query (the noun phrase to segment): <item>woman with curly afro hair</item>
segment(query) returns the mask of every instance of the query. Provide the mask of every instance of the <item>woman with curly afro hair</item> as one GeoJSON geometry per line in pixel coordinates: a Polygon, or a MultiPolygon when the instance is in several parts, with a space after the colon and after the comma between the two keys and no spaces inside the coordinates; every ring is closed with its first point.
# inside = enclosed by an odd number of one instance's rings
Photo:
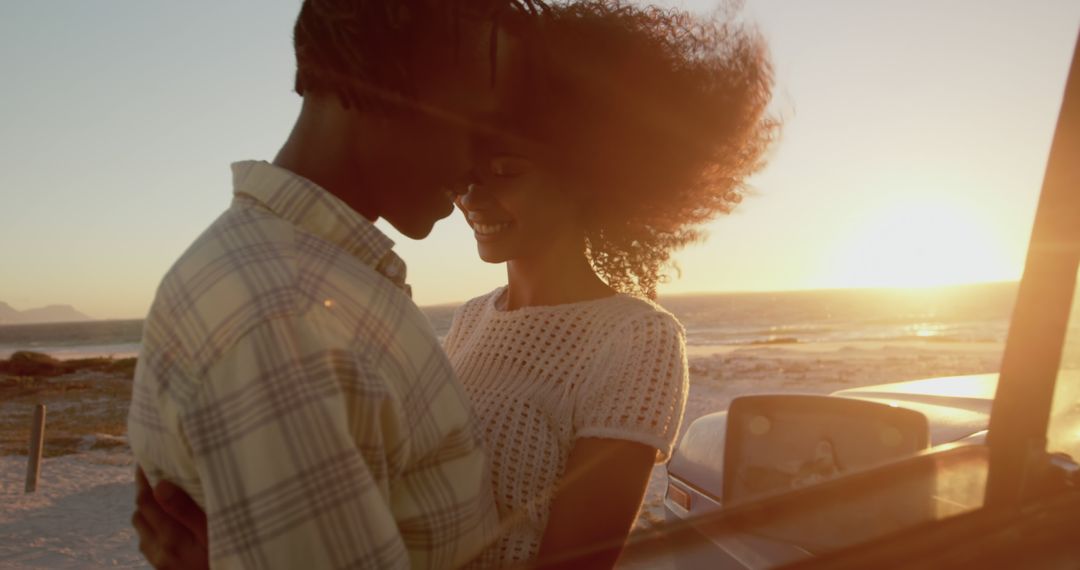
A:
{"type": "Polygon", "coordinates": [[[497,542],[475,564],[488,568],[536,560],[558,563],[560,558],[603,543],[609,546],[573,563],[601,567],[613,566],[638,512],[653,465],[668,458],[681,421],[688,387],[683,328],[673,316],[652,301],[673,251],[701,237],[700,225],[739,204],[747,177],[759,168],[777,125],[766,113],[773,79],[764,44],[754,31],[727,19],[702,19],[686,13],[598,0],[546,7],[534,38],[516,53],[523,64],[508,82],[516,96],[477,140],[473,176],[456,202],[474,231],[479,255],[486,262],[507,264],[508,285],[466,303],[458,311],[443,346],[474,405],[486,447],[502,528],[497,542]]]}

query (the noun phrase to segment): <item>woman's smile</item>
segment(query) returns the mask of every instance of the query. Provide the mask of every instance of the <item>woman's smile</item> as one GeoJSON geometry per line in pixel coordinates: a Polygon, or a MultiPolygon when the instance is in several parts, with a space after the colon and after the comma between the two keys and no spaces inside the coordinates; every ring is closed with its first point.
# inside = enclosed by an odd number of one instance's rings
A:
{"type": "Polygon", "coordinates": [[[508,230],[513,226],[513,222],[491,223],[486,223],[469,221],[476,235],[477,239],[486,238],[492,238],[497,236],[508,230]]]}
{"type": "Polygon", "coordinates": [[[490,241],[499,238],[516,224],[511,220],[505,218],[501,219],[484,213],[465,210],[465,216],[468,223],[473,230],[476,238],[480,242],[490,241]]]}

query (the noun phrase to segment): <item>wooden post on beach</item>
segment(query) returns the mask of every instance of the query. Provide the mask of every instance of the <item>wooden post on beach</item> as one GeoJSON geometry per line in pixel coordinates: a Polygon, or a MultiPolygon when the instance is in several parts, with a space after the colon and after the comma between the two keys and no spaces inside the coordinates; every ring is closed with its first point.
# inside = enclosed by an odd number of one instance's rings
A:
{"type": "Polygon", "coordinates": [[[40,473],[41,462],[43,450],[44,434],[46,410],[46,406],[42,404],[37,404],[33,415],[30,444],[30,452],[28,460],[27,478],[25,488],[25,493],[31,493],[36,491],[40,473]]]}

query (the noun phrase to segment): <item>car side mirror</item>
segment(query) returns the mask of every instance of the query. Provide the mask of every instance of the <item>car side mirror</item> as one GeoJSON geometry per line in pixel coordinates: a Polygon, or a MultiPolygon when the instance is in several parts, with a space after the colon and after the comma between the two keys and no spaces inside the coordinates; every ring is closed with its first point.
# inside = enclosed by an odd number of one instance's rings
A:
{"type": "Polygon", "coordinates": [[[849,472],[866,468],[916,453],[929,448],[929,428],[927,419],[922,413],[881,403],[833,396],[784,394],[744,396],[733,400],[728,411],[724,451],[723,504],[806,486],[849,472]]]}

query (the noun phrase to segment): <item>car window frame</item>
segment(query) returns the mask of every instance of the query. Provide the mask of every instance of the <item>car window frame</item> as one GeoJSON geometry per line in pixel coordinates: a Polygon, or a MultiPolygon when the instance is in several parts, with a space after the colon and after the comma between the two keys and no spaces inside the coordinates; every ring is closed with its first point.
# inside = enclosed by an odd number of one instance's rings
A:
{"type": "Polygon", "coordinates": [[[1065,341],[1080,259],[1080,160],[1080,59],[1080,39],[1078,35],[1049,155],[1023,273],[1006,340],[998,386],[992,406],[987,435],[991,454],[987,486],[986,507],[998,509],[1017,509],[1038,492],[1041,467],[1045,462],[1050,413],[1065,341]]]}

